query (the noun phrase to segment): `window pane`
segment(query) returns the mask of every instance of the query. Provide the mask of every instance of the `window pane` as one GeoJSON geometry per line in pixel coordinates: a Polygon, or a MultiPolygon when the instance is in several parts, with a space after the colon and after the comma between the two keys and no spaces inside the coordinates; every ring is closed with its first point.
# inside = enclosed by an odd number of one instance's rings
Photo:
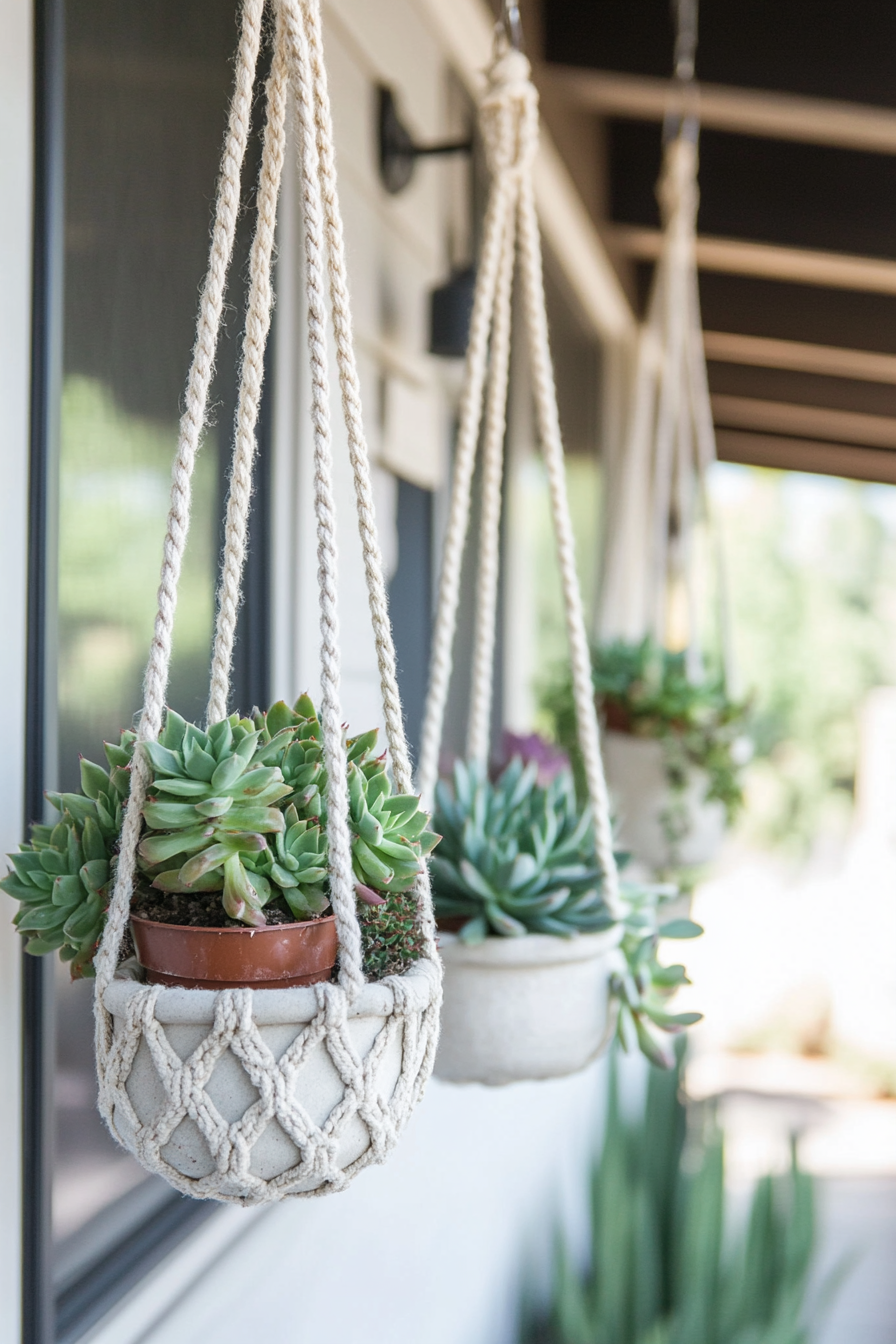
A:
{"type": "MultiPolygon", "coordinates": [[[[102,761],[102,740],[115,739],[139,709],[142,672],[150,641],[178,415],[189,358],[231,80],[231,56],[236,34],[235,6],[219,0],[69,0],[66,17],[65,265],[63,381],[60,414],[57,668],[57,784],[78,788],[78,754],[102,761]]],[[[57,978],[57,1145],[53,1195],[57,1282],[65,1287],[171,1193],[114,1144],[97,1114],[92,1045],[92,987],[86,982],[71,984],[61,966],[57,978]]],[[[232,418],[232,403],[216,392],[218,427],[209,433],[197,466],[189,546],[180,588],[170,700],[187,715],[201,716],[206,697],[222,484],[221,455],[232,418]]],[[[233,339],[219,360],[222,389],[233,387],[233,339]]],[[[236,336],[238,293],[228,320],[236,336]]],[[[236,257],[233,273],[242,275],[242,257],[236,257]]]]}

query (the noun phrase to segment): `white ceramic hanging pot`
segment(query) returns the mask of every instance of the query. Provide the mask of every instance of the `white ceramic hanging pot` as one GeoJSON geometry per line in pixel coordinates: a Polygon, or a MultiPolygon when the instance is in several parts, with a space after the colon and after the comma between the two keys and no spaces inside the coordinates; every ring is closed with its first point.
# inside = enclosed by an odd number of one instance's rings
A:
{"type": "Polygon", "coordinates": [[[122,1077],[115,1088],[110,1123],[120,1143],[185,1194],[247,1204],[341,1188],[360,1169],[387,1156],[427,1078],[438,1028],[439,972],[434,963],[421,959],[402,976],[366,985],[352,1002],[335,983],[287,989],[214,991],[148,986],[119,977],[104,992],[104,1004],[113,1019],[113,1034],[106,1075],[122,1077]]]}
{"type": "Polygon", "coordinates": [[[609,990],[611,976],[621,965],[618,949],[622,930],[618,925],[609,931],[566,938],[536,934],[521,937],[490,937],[480,944],[466,945],[454,934],[441,933],[438,940],[444,968],[442,1023],[434,1072],[441,1079],[454,1082],[475,1082],[493,1085],[564,1076],[581,1070],[608,1045],[614,1026],[609,990]]]}
{"type": "Polygon", "coordinates": [[[674,866],[696,867],[711,862],[718,852],[726,831],[726,811],[719,800],[707,800],[708,777],[704,771],[694,770],[685,789],[679,794],[672,795],[666,776],[662,744],[658,739],[644,738],[610,730],[603,737],[604,760],[607,778],[616,813],[618,844],[638,861],[654,871],[674,866]],[[683,811],[687,829],[681,840],[672,845],[664,828],[663,816],[672,803],[683,811]]]}

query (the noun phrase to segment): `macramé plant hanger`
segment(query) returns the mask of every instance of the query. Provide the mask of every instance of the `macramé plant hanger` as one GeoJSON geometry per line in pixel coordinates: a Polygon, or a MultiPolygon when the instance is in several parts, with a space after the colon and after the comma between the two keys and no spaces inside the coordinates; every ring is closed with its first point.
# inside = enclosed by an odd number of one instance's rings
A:
{"type": "Polygon", "coordinates": [[[436,1075],[450,1081],[494,1084],[564,1075],[578,1070],[600,1053],[614,1033],[616,997],[629,985],[628,1026],[651,1043],[641,989],[647,987],[646,966],[654,963],[656,892],[620,892],[591,682],[590,660],[575,561],[547,321],[532,172],[538,141],[538,101],[526,58],[512,40],[517,29],[516,6],[505,6],[479,117],[492,178],[472,317],[421,750],[420,785],[426,807],[436,794],[442,844],[431,862],[437,912],[451,915],[481,908],[456,935],[441,929],[439,944],[445,967],[445,994],[436,1075]],[[561,575],[580,745],[587,783],[588,806],[578,810],[570,776],[539,791],[518,762],[493,785],[488,774],[500,539],[501,490],[511,335],[512,287],[518,265],[538,431],[547,472],[561,575]],[[454,790],[437,781],[471,496],[481,430],[482,434],[481,530],[466,761],[455,767],[454,790]],[[637,975],[627,978],[620,943],[645,953],[637,975]]]}
{"type": "Polygon", "coordinates": [[[327,86],[322,51],[319,0],[272,0],[273,39],[247,316],[208,713],[209,726],[226,725],[230,667],[244,556],[263,362],[272,306],[271,261],[290,90],[295,104],[301,171],[312,399],[322,647],[320,724],[328,783],[329,896],[339,940],[338,981],[284,989],[184,989],[142,984],[118,967],[135,878],[135,861],[150,770],[148,753],[162,726],[179,573],[189,524],[191,476],[204,420],[234,234],[266,0],[244,0],[233,97],[221,170],[209,262],[174,472],[158,607],[114,890],[96,963],[96,1044],[100,1109],[114,1136],[149,1169],[189,1196],[250,1204],[341,1189],[359,1169],[387,1157],[432,1072],[442,983],[425,862],[414,889],[419,956],[406,971],[371,983],[365,980],[348,817],[347,754],[341,726],[333,493],[326,335],[326,289],[329,293],[394,781],[399,794],[411,794],[411,781],[375,523],[353,348],[327,86]]]}
{"type": "MultiPolygon", "coordinates": [[[[699,199],[697,93],[694,77],[697,0],[677,0],[676,110],[667,117],[662,171],[657,190],[663,223],[663,236],[643,326],[639,334],[628,431],[620,458],[609,466],[604,516],[603,559],[597,625],[602,646],[620,640],[633,647],[647,637],[656,650],[682,651],[687,682],[698,687],[707,682],[709,634],[702,619],[709,595],[715,607],[722,697],[732,702],[736,694],[730,617],[723,551],[708,502],[707,479],[716,451],[702,333],[696,257],[696,224],[699,199]]],[[[707,780],[694,777],[671,805],[660,743],[613,731],[605,741],[605,758],[626,847],[654,869],[707,863],[721,842],[726,823],[726,807],[720,800],[703,801],[707,780]]]]}

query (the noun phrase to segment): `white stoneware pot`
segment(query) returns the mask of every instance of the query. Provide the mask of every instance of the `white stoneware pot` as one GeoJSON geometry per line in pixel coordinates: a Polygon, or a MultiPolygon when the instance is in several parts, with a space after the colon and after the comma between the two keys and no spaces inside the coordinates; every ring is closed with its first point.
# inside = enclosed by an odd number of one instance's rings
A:
{"type": "Polygon", "coordinates": [[[707,800],[708,777],[701,769],[693,772],[684,791],[675,798],[685,809],[688,822],[688,831],[673,850],[663,828],[662,817],[672,798],[665,772],[662,742],[608,730],[603,737],[603,758],[616,821],[616,832],[620,847],[631,853],[634,859],[655,871],[677,865],[688,867],[706,864],[716,856],[723,840],[726,827],[725,806],[718,800],[707,800]]]}
{"type": "Polygon", "coordinates": [[[132,979],[115,979],[103,999],[113,1018],[113,1039],[105,1081],[111,1089],[111,1127],[124,1146],[162,1172],[181,1192],[247,1204],[341,1188],[362,1167],[382,1160],[394,1144],[430,1072],[438,1030],[439,974],[433,962],[419,961],[402,976],[366,985],[352,1003],[335,983],[285,989],[212,991],[144,985],[132,979]],[[127,1021],[141,1025],[135,1051],[124,1025],[127,1021]]]}
{"type": "Polygon", "coordinates": [[[582,1069],[608,1045],[615,1024],[609,997],[609,976],[620,967],[620,927],[599,934],[580,934],[570,939],[534,933],[523,937],[490,937],[480,944],[466,945],[455,934],[439,933],[439,946],[444,968],[442,1024],[434,1072],[442,1080],[496,1085],[568,1075],[582,1069]]]}

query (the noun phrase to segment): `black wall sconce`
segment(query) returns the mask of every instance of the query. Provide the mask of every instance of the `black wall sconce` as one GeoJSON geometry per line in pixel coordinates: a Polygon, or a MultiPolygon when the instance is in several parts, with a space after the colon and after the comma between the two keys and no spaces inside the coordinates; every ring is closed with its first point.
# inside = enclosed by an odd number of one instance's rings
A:
{"type": "Polygon", "coordinates": [[[400,193],[411,181],[417,161],[421,157],[441,156],[458,153],[471,153],[473,146],[472,138],[462,141],[445,142],[428,146],[415,144],[412,136],[400,118],[392,90],[386,86],[378,86],[379,108],[379,163],[381,180],[387,192],[394,195],[400,193]]]}
{"type": "Polygon", "coordinates": [[[430,337],[429,352],[440,357],[454,359],[463,358],[467,348],[475,291],[476,271],[473,265],[454,271],[447,282],[430,292],[430,337]]]}

